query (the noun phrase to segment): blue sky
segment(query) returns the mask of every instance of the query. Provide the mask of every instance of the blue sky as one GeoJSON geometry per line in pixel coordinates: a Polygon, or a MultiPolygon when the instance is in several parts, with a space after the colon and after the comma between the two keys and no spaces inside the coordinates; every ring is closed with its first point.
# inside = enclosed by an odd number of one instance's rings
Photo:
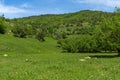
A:
{"type": "Polygon", "coordinates": [[[89,9],[90,10],[95,10],[110,11],[114,11],[115,6],[120,7],[120,0],[0,0],[0,12],[1,16],[2,14],[6,15],[4,16],[8,18],[13,18],[22,17],[35,15],[46,14],[60,14],[64,13],[75,12],[77,11],[89,9]]]}

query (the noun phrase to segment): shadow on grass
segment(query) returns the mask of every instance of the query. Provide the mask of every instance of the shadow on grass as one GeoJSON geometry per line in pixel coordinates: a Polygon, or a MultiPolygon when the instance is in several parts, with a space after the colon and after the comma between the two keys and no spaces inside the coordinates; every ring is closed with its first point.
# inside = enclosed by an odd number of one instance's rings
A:
{"type": "Polygon", "coordinates": [[[94,55],[89,57],[96,58],[115,58],[120,57],[120,56],[116,55],[118,54],[112,55],[105,54],[107,55],[103,54],[105,55],[94,55]]]}

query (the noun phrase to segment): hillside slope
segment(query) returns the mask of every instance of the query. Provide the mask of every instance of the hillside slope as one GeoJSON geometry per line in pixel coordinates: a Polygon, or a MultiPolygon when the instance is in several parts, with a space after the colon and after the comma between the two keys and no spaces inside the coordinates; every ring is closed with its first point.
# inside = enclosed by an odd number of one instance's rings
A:
{"type": "MultiPolygon", "coordinates": [[[[45,15],[35,16],[26,17],[22,18],[12,19],[11,22],[15,24],[13,25],[18,27],[17,28],[21,27],[26,28],[28,28],[29,32],[31,29],[31,32],[26,35],[35,35],[43,30],[47,37],[48,36],[54,36],[52,37],[57,36],[63,34],[71,35],[76,34],[80,34],[82,32],[81,29],[81,28],[88,27],[90,26],[91,28],[97,25],[100,25],[104,23],[104,19],[107,19],[108,20],[115,16],[115,14],[113,13],[104,12],[100,11],[94,11],[86,10],[82,11],[73,13],[63,14],[56,15],[54,14],[55,15],[49,14],[45,15]]],[[[13,29],[13,31],[16,35],[16,31],[15,33],[13,29]]]]}
{"type": "Polygon", "coordinates": [[[46,38],[46,41],[44,42],[39,42],[38,40],[29,38],[26,39],[18,38],[8,35],[0,35],[0,53],[17,53],[28,54],[39,53],[43,54],[47,53],[51,54],[52,53],[57,53],[55,52],[59,53],[61,51],[56,47],[57,45],[55,40],[50,38],[46,38]]]}
{"type": "Polygon", "coordinates": [[[14,36],[22,38],[36,38],[41,41],[44,41],[44,37],[50,37],[58,40],[58,42],[63,49],[68,52],[100,52],[104,51],[106,52],[108,51],[113,52],[111,51],[119,52],[120,54],[120,46],[118,45],[119,43],[119,29],[120,23],[119,25],[120,17],[120,13],[117,13],[97,11],[84,10],[84,11],[77,12],[73,13],[55,15],[50,14],[44,15],[27,17],[23,18],[19,18],[10,20],[10,24],[11,22],[13,25],[11,29],[11,32],[13,32],[14,36]],[[68,38],[72,36],[73,41],[70,39],[67,40],[66,38],[68,38]],[[76,35],[77,37],[78,41],[78,43],[76,39],[73,39],[76,35]],[[78,44],[82,43],[81,44],[81,45],[78,44]],[[77,48],[76,46],[77,43],[77,48]],[[86,38],[87,36],[87,40],[86,38]],[[76,41],[76,45],[75,43],[76,41]],[[84,45],[83,43],[84,41],[84,45]],[[70,42],[71,41],[73,42],[70,42]],[[72,43],[74,44],[71,44],[72,43]]]}

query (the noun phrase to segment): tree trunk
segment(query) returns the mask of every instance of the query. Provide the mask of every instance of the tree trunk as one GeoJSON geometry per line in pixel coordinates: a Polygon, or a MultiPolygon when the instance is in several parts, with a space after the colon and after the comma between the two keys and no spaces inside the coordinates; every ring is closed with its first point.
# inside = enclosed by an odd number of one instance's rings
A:
{"type": "Polygon", "coordinates": [[[118,51],[118,56],[120,56],[120,49],[116,50],[118,51]]]}

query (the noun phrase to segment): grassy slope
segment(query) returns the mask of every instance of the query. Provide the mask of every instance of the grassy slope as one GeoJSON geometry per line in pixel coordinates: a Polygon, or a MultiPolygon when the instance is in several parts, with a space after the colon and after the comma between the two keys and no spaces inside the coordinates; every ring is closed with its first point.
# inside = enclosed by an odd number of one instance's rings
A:
{"type": "Polygon", "coordinates": [[[27,54],[34,53],[44,53],[42,52],[47,53],[51,53],[60,52],[59,48],[58,50],[57,48],[56,41],[50,38],[46,38],[46,41],[44,42],[39,42],[38,40],[34,39],[26,38],[28,39],[16,38],[9,35],[0,35],[0,51],[3,52],[7,52],[11,53],[9,52],[14,53],[26,53],[24,54],[29,53],[27,54]]]}
{"type": "Polygon", "coordinates": [[[15,38],[11,36],[5,35],[0,35],[0,79],[3,80],[119,80],[120,78],[120,68],[119,70],[120,65],[119,60],[120,62],[120,58],[113,56],[116,54],[104,54],[103,57],[99,58],[95,59],[97,58],[87,59],[87,60],[82,62],[81,59],[82,59],[87,56],[93,56],[97,55],[98,57],[102,54],[60,54],[60,50],[56,48],[56,41],[53,40],[49,38],[46,39],[47,41],[43,43],[41,43],[34,39],[23,39],[15,38]],[[9,55],[6,57],[2,55],[7,54],[9,55]]]}

